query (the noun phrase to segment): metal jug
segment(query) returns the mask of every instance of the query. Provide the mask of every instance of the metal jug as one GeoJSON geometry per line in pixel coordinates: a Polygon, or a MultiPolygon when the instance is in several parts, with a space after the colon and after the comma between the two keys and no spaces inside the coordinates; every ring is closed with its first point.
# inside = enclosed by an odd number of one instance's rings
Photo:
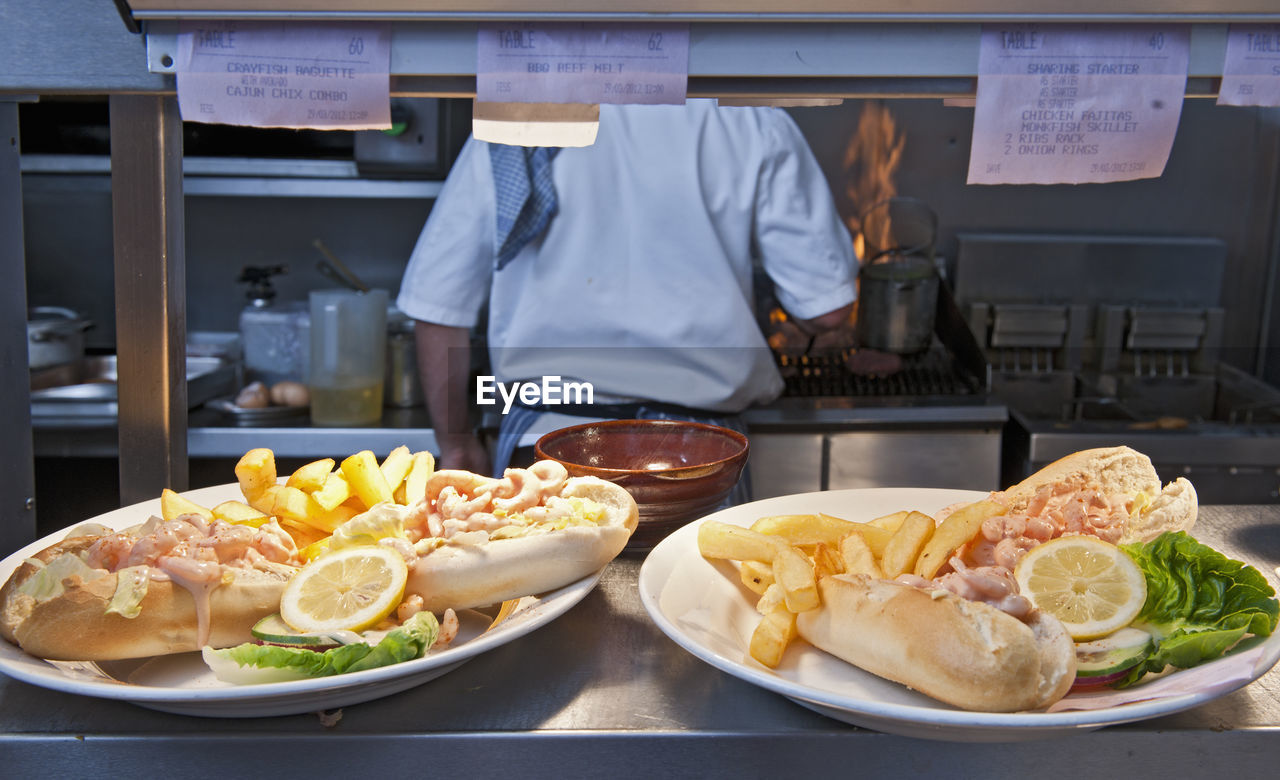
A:
{"type": "Polygon", "coordinates": [[[879,261],[863,267],[859,276],[859,299],[856,323],[859,343],[866,347],[902,354],[910,354],[926,350],[932,342],[938,293],[939,277],[934,263],[924,256],[913,254],[891,254],[881,257],[879,261]]]}
{"type": "Polygon", "coordinates": [[[390,311],[388,317],[385,392],[385,404],[389,407],[403,408],[419,406],[424,401],[416,353],[416,344],[413,321],[397,311],[390,311]]]}

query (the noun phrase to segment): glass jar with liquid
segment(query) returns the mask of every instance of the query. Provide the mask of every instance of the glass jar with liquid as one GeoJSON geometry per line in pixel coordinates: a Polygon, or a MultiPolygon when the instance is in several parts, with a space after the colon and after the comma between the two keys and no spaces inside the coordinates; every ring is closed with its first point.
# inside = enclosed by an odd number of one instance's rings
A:
{"type": "Polygon", "coordinates": [[[384,395],[387,293],[384,289],[361,292],[350,290],[318,290],[310,293],[310,331],[311,353],[309,382],[311,423],[320,426],[360,426],[376,424],[381,421],[384,395]]]}

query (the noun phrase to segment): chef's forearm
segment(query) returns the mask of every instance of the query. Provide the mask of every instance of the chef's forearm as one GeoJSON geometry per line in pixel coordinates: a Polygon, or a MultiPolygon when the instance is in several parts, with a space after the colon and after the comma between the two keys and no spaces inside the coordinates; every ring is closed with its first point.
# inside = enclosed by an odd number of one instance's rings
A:
{"type": "Polygon", "coordinates": [[[417,321],[415,325],[416,348],[425,401],[437,440],[443,450],[451,450],[474,437],[470,427],[467,389],[470,361],[470,335],[468,329],[417,321]]]}
{"type": "Polygon", "coordinates": [[[855,304],[851,303],[847,305],[813,318],[807,319],[793,318],[799,328],[807,334],[812,335],[838,328],[848,323],[855,304]]]}

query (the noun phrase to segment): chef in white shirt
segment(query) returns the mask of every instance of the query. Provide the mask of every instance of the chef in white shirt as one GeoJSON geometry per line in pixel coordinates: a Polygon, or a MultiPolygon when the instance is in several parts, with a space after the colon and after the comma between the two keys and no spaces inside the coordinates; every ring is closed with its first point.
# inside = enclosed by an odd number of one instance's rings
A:
{"type": "MultiPolygon", "coordinates": [[[[396,306],[416,320],[419,363],[443,466],[500,474],[516,448],[530,446],[545,431],[594,419],[656,417],[697,419],[742,429],[739,412],[778,397],[784,385],[758,324],[752,278],[757,263],[773,282],[777,298],[798,325],[812,333],[844,324],[854,303],[857,264],[850,236],[838,214],[826,181],[794,120],[778,108],[718,107],[714,100],[689,100],[685,106],[601,106],[598,138],[591,147],[535,150],[466,141],[407,263],[396,306]],[[492,379],[509,390],[523,382],[553,389],[536,402],[509,405],[492,458],[469,424],[468,405],[478,397],[468,372],[470,335],[483,312],[492,379]],[[579,394],[554,398],[556,383],[579,394]],[[590,404],[580,396],[584,384],[593,391],[590,404]]],[[[495,412],[504,412],[503,395],[490,383],[495,412]]]]}

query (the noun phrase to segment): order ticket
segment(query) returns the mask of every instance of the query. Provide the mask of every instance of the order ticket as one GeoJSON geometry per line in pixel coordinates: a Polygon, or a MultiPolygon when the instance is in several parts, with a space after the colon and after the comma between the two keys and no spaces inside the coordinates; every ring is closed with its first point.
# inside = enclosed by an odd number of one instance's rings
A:
{"type": "Polygon", "coordinates": [[[1260,24],[1256,25],[1230,25],[1221,84],[1217,101],[1218,105],[1249,106],[1280,106],[1280,24],[1260,24]]]}
{"type": "Polygon", "coordinates": [[[1190,36],[1184,25],[984,25],[981,36],[979,73],[968,184],[1042,184],[1108,182],[1158,177],[1163,172],[1177,129],[1186,83],[1190,36]]]}
{"type": "Polygon", "coordinates": [[[390,128],[390,25],[373,23],[323,23],[214,21],[183,22],[180,28],[176,61],[179,110],[183,120],[248,126],[358,130],[390,128]]]}
{"type": "Polygon", "coordinates": [[[485,102],[651,104],[684,104],[687,90],[689,39],[688,24],[631,24],[624,26],[586,23],[572,24],[513,22],[480,25],[477,40],[477,100],[485,102]]]}

